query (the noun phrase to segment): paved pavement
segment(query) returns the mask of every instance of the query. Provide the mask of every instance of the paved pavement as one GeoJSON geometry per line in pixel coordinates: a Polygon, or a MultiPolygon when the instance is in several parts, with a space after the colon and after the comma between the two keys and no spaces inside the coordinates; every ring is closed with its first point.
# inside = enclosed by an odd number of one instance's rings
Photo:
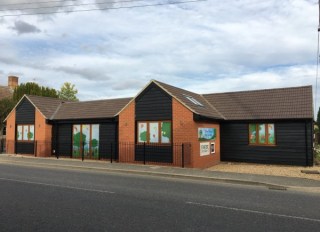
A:
{"type": "Polygon", "coordinates": [[[29,156],[14,155],[0,154],[0,163],[8,163],[16,165],[43,166],[59,168],[79,169],[79,168],[83,169],[100,171],[130,173],[134,174],[149,175],[169,177],[180,178],[197,179],[220,182],[237,184],[256,185],[278,190],[285,190],[304,191],[320,193],[320,181],[301,178],[286,177],[250,174],[235,173],[216,171],[212,171],[200,169],[172,167],[149,165],[132,164],[103,161],[86,160],[84,161],[67,158],[61,158],[57,159],[52,157],[48,158],[41,158],[29,156]]]}

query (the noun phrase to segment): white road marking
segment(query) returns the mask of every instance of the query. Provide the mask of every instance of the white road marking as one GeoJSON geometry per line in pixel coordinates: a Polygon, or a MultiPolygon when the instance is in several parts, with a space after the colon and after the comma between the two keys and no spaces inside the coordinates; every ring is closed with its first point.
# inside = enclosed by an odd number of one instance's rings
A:
{"type": "Polygon", "coordinates": [[[0,180],[7,181],[22,183],[29,184],[39,185],[46,186],[61,188],[71,189],[74,190],[78,190],[92,192],[105,193],[110,194],[114,194],[115,192],[103,190],[91,189],[82,188],[69,186],[60,185],[44,183],[39,182],[27,181],[14,179],[6,178],[0,178],[0,180]]]}
{"type": "Polygon", "coordinates": [[[271,216],[288,218],[293,219],[303,220],[308,221],[316,222],[320,223],[320,219],[316,219],[304,217],[294,216],[282,214],[271,213],[260,211],[244,209],[239,208],[222,206],[218,205],[206,204],[194,202],[186,202],[186,204],[201,206],[207,207],[224,209],[228,210],[245,212],[250,213],[266,215],[271,216]]]}

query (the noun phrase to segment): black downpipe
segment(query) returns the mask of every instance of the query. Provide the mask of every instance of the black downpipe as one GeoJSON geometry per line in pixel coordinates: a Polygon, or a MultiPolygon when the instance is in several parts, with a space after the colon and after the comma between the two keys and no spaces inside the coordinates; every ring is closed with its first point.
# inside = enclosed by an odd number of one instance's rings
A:
{"type": "Polygon", "coordinates": [[[305,145],[306,159],[306,166],[309,166],[308,153],[308,142],[307,127],[307,121],[305,121],[305,145]]]}
{"type": "Polygon", "coordinates": [[[37,141],[34,141],[34,156],[37,157],[37,141]]]}
{"type": "Polygon", "coordinates": [[[182,168],[184,168],[184,143],[182,143],[182,168]]]}
{"type": "Polygon", "coordinates": [[[309,166],[313,166],[314,162],[314,154],[315,142],[315,138],[314,127],[313,120],[310,121],[311,129],[310,141],[311,147],[311,165],[309,166]]]}

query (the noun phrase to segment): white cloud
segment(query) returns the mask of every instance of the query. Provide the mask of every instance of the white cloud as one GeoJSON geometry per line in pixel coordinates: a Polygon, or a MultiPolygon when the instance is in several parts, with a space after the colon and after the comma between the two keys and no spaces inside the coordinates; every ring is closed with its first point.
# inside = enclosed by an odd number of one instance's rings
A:
{"type": "MultiPolygon", "coordinates": [[[[22,73],[20,81],[25,82],[36,78],[40,84],[58,88],[66,81],[75,82],[81,100],[129,96],[133,96],[152,78],[196,92],[234,91],[239,90],[281,87],[314,84],[315,78],[317,31],[317,6],[315,2],[304,0],[266,0],[262,2],[257,0],[227,1],[212,0],[198,3],[155,7],[49,15],[47,19],[42,16],[0,17],[1,23],[0,32],[1,36],[0,49],[0,68],[3,72],[2,77],[11,73],[22,73]],[[23,22],[34,27],[38,33],[29,33],[18,36],[11,28],[15,27],[16,22],[23,22]]],[[[26,1],[11,1],[7,0],[2,3],[21,3],[26,1]]],[[[62,10],[62,2],[60,2],[57,9],[62,10]]],[[[86,1],[75,1],[80,4],[86,1]]]]}

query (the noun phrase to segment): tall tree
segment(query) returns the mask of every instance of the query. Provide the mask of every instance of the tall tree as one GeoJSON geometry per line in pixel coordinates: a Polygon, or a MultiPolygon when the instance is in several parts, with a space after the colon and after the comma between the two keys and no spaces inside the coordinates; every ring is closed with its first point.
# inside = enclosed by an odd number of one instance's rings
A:
{"type": "Polygon", "coordinates": [[[30,82],[27,83],[23,83],[18,86],[14,91],[13,96],[13,100],[17,102],[21,99],[24,94],[27,94],[41,96],[49,97],[58,98],[58,92],[54,89],[42,86],[40,86],[36,83],[30,82]]]}
{"type": "Polygon", "coordinates": [[[5,98],[0,100],[0,135],[4,126],[3,122],[7,116],[11,111],[15,105],[16,104],[14,100],[11,98],[5,98]]]}
{"type": "Polygon", "coordinates": [[[320,107],[319,107],[317,115],[317,124],[319,128],[320,126],[320,107]]]}
{"type": "Polygon", "coordinates": [[[75,101],[79,101],[76,95],[78,92],[78,91],[75,87],[75,85],[70,83],[71,82],[65,82],[62,86],[60,91],[59,92],[59,98],[65,100],[75,101]]]}

